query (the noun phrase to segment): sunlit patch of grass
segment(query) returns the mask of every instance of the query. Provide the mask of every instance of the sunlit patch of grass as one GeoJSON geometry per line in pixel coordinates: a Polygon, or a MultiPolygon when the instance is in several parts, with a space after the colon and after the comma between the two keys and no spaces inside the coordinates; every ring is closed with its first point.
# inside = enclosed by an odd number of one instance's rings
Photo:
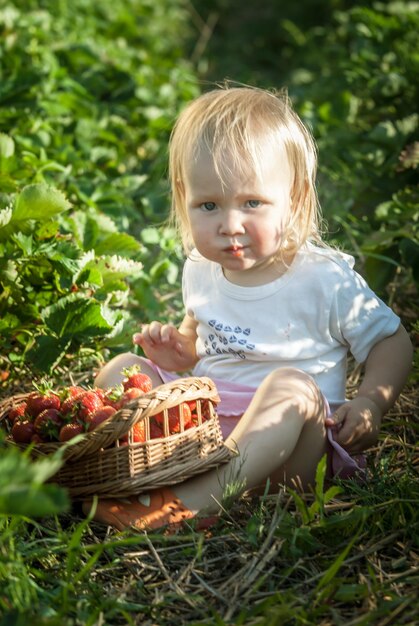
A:
{"type": "MultiPolygon", "coordinates": [[[[82,518],[76,504],[72,511],[36,521],[4,516],[0,519],[0,625],[78,626],[156,624],[167,626],[177,623],[217,625],[243,624],[302,625],[414,625],[419,608],[416,591],[419,584],[418,557],[419,530],[417,456],[417,427],[413,418],[419,407],[417,392],[410,388],[387,418],[378,446],[369,454],[368,478],[364,481],[340,481],[330,487],[324,485],[324,464],[319,464],[316,490],[303,498],[291,490],[283,490],[277,495],[245,496],[237,500],[227,496],[223,502],[224,512],[216,526],[204,532],[195,532],[193,524],[173,536],[163,530],[148,534],[141,532],[118,532],[82,518]]],[[[225,495],[232,496],[237,486],[234,481],[225,495]]]]}

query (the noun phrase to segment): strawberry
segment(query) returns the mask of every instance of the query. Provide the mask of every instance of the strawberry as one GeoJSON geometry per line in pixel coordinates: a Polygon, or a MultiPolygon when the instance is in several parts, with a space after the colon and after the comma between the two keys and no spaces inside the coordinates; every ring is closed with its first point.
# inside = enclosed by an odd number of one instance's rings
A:
{"type": "Polygon", "coordinates": [[[152,420],[150,420],[150,438],[153,439],[160,438],[164,437],[164,434],[162,428],[152,420]]]}
{"type": "Polygon", "coordinates": [[[34,423],[28,420],[16,420],[12,427],[11,434],[15,442],[20,443],[30,443],[32,436],[35,434],[34,423]]]}
{"type": "Polygon", "coordinates": [[[122,402],[123,388],[122,384],[120,385],[116,385],[105,392],[104,398],[103,402],[105,406],[111,406],[118,410],[122,407],[122,402]]]}
{"type": "Polygon", "coordinates": [[[102,403],[105,403],[106,395],[106,390],[102,389],[98,387],[95,387],[94,390],[98,397],[101,399],[102,403]]]}
{"type": "Polygon", "coordinates": [[[210,401],[206,400],[205,399],[202,403],[202,417],[203,421],[206,421],[210,419],[211,418],[210,401]]]}
{"type": "Polygon", "coordinates": [[[132,437],[132,441],[135,443],[146,442],[145,425],[143,420],[135,424],[131,430],[132,437]]]}
{"type": "Polygon", "coordinates": [[[112,415],[116,413],[116,408],[109,406],[102,406],[86,417],[86,422],[88,425],[88,431],[95,430],[100,424],[109,419],[112,415]]]}
{"type": "Polygon", "coordinates": [[[14,423],[16,419],[21,419],[22,421],[25,415],[27,404],[26,402],[22,402],[11,409],[8,414],[7,417],[10,423],[12,424],[14,423]]]}
{"type": "Polygon", "coordinates": [[[79,420],[86,421],[90,415],[103,406],[103,402],[94,390],[86,390],[81,394],[74,398],[74,406],[73,413],[79,420]]]}
{"type": "Polygon", "coordinates": [[[51,391],[50,387],[46,384],[41,384],[37,387],[36,385],[37,391],[33,392],[28,396],[26,401],[27,403],[26,411],[29,416],[35,417],[45,409],[52,408],[57,410],[60,409],[60,398],[58,395],[51,391]]]}
{"type": "MultiPolygon", "coordinates": [[[[185,428],[191,423],[192,419],[191,409],[187,403],[182,403],[179,405],[168,409],[168,420],[169,430],[170,434],[174,434],[180,432],[181,430],[180,416],[182,415],[185,428]]],[[[159,425],[163,428],[164,422],[164,411],[155,415],[154,418],[159,425]]]]}
{"type": "Polygon", "coordinates": [[[197,409],[197,402],[195,401],[187,401],[187,403],[190,409],[192,414],[196,413],[197,409]]]}
{"type": "Polygon", "coordinates": [[[62,403],[69,399],[74,398],[85,391],[85,390],[82,386],[78,385],[71,385],[71,386],[64,388],[60,394],[60,398],[62,403]]]}
{"type": "Polygon", "coordinates": [[[151,391],[152,387],[152,382],[150,377],[146,374],[142,373],[139,365],[134,365],[133,367],[123,369],[123,373],[126,377],[122,383],[125,391],[126,390],[133,387],[140,389],[145,393],[151,391]]]}
{"type": "Polygon", "coordinates": [[[34,433],[31,438],[30,442],[35,444],[44,443],[45,441],[38,433],[34,433]]]}
{"type": "Polygon", "coordinates": [[[126,390],[123,394],[120,400],[122,406],[144,395],[144,392],[140,389],[136,387],[131,387],[126,390]]]}
{"type": "Polygon", "coordinates": [[[61,406],[60,409],[63,414],[66,414],[70,413],[73,406],[73,400],[85,391],[83,387],[79,385],[71,385],[71,386],[64,388],[60,393],[61,406]]]}
{"type": "Polygon", "coordinates": [[[86,390],[82,389],[77,392],[74,388],[74,391],[68,395],[67,399],[64,399],[61,405],[61,411],[62,415],[66,417],[70,417],[74,416],[77,411],[78,406],[77,404],[78,400],[86,390]]]}
{"type": "MultiPolygon", "coordinates": [[[[144,421],[141,421],[134,425],[130,432],[133,443],[141,443],[146,441],[145,426],[144,421]]],[[[130,435],[126,434],[118,440],[120,445],[129,445],[129,436],[130,435]]],[[[157,427],[159,431],[158,434],[156,431],[156,437],[160,437],[163,436],[161,430],[157,427]]]]}
{"type": "Polygon", "coordinates": [[[57,409],[51,408],[47,408],[37,415],[34,422],[34,431],[45,440],[58,440],[58,435],[63,422],[61,415],[57,409]]]}
{"type": "Polygon", "coordinates": [[[69,423],[64,425],[60,430],[59,435],[59,441],[62,442],[68,441],[77,435],[83,433],[84,430],[82,425],[77,423],[69,423]]]}

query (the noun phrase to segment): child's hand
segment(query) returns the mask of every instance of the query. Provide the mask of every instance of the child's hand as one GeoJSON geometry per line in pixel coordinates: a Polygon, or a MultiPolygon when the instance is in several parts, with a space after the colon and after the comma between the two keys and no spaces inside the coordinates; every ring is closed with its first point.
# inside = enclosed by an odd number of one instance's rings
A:
{"type": "Polygon", "coordinates": [[[375,402],[365,397],[359,396],[340,406],[334,414],[326,419],[326,426],[333,428],[335,441],[352,454],[356,454],[375,444],[377,440],[381,424],[382,412],[375,402]]]}
{"type": "Polygon", "coordinates": [[[194,366],[197,361],[195,346],[195,342],[189,337],[181,333],[172,325],[154,321],[149,324],[143,326],[140,333],[136,333],[133,337],[133,342],[141,347],[147,357],[160,367],[169,371],[184,371],[194,366]]]}

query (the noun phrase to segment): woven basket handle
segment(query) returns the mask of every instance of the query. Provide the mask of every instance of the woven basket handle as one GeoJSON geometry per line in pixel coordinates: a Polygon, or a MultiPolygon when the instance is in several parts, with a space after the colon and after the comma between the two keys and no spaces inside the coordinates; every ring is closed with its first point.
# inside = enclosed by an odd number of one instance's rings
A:
{"type": "Polygon", "coordinates": [[[208,400],[216,404],[220,399],[215,385],[209,377],[188,377],[179,379],[169,383],[163,384],[127,404],[86,436],[84,440],[68,449],[66,456],[68,460],[72,460],[95,453],[98,449],[110,447],[115,441],[123,438],[138,422],[179,404],[185,402],[199,399],[208,400]]]}

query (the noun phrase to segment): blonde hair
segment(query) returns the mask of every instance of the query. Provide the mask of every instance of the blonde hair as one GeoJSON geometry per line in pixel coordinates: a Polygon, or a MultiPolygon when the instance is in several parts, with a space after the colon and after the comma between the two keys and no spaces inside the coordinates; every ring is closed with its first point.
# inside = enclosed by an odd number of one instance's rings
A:
{"type": "Polygon", "coordinates": [[[252,87],[234,87],[224,86],[203,94],[193,101],[182,111],[173,128],[169,144],[169,172],[172,194],[171,221],[178,230],[187,254],[193,247],[193,243],[186,204],[184,183],[188,166],[204,146],[213,157],[215,169],[222,182],[228,173],[225,162],[226,153],[233,157],[233,169],[249,173],[249,168],[258,174],[260,153],[267,139],[273,146],[284,147],[293,173],[293,180],[291,193],[292,205],[291,215],[283,236],[282,251],[295,252],[308,240],[321,243],[319,208],[315,184],[317,165],[317,154],[313,137],[293,110],[286,92],[274,92],[252,87]]]}

